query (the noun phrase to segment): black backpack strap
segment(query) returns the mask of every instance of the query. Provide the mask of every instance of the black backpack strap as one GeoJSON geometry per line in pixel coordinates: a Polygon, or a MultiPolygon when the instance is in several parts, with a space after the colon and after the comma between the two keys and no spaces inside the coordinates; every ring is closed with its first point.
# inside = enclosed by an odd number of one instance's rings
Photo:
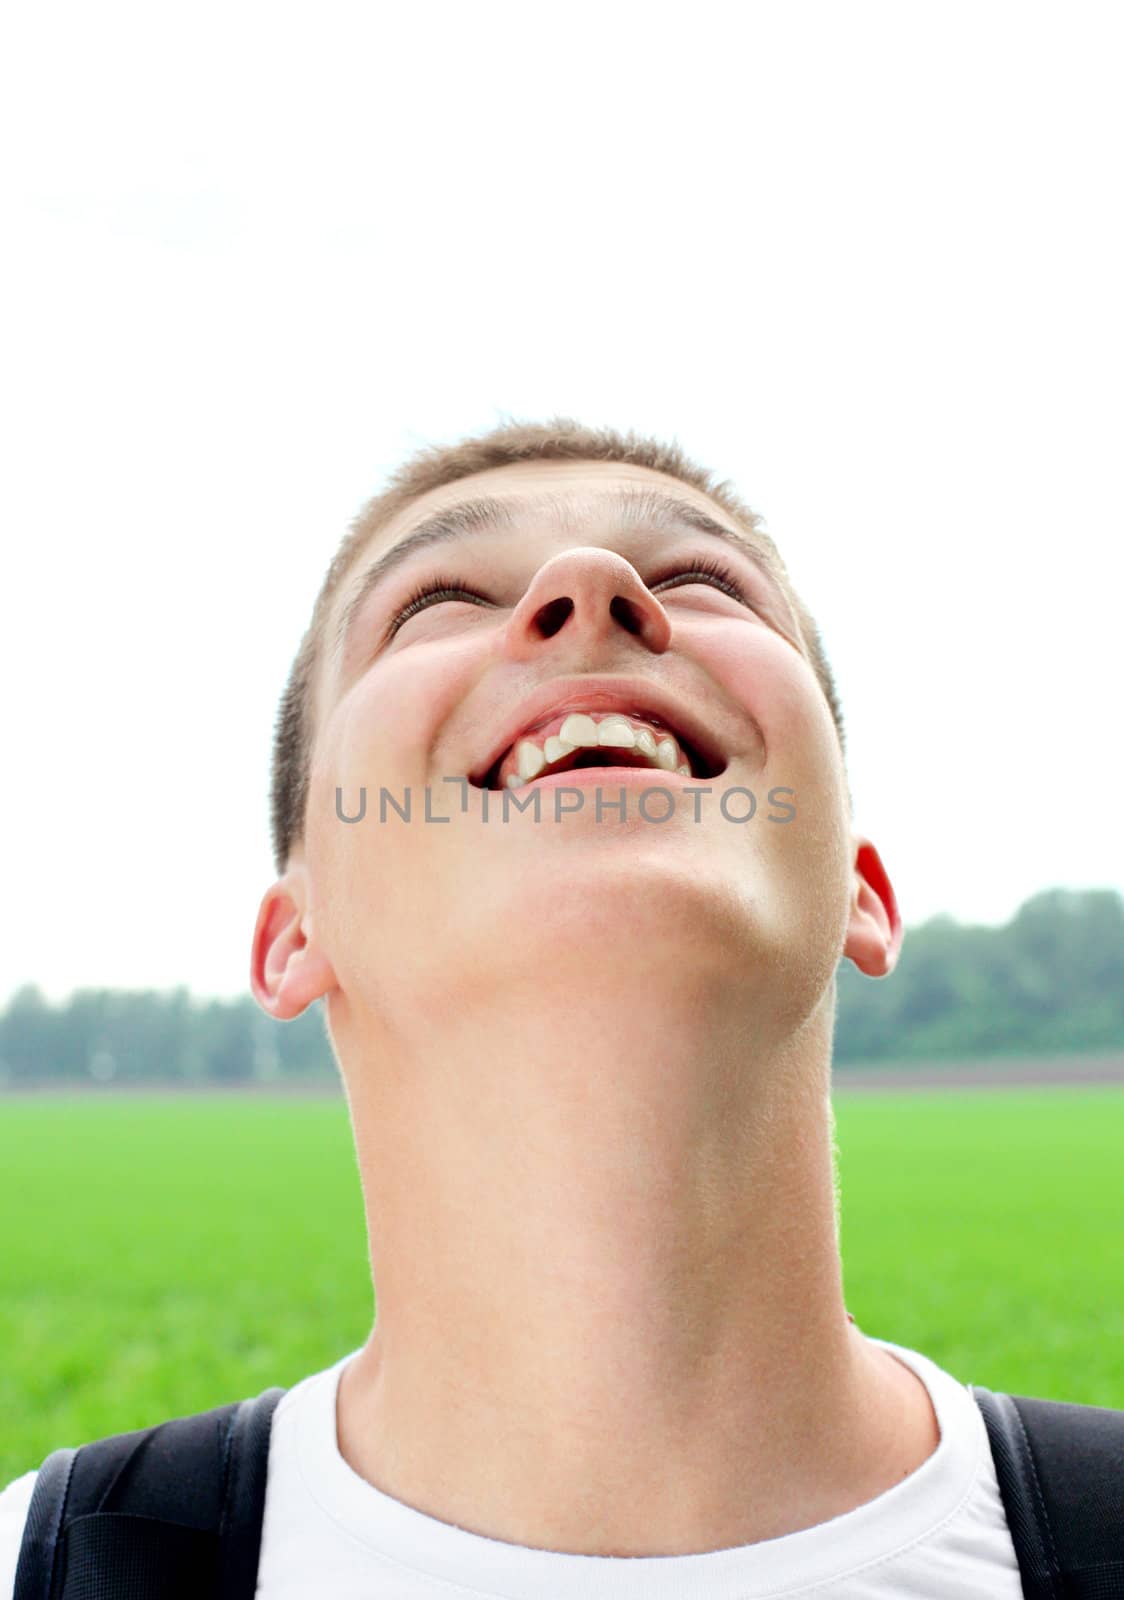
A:
{"type": "Polygon", "coordinates": [[[239,1406],[232,1431],[229,1466],[220,1527],[220,1571],[216,1595],[219,1600],[253,1600],[256,1586],[265,1498],[270,1436],[274,1409],[285,1391],[276,1387],[239,1406]]]}
{"type": "Polygon", "coordinates": [[[40,1468],[35,1484],[24,1529],[15,1578],[13,1600],[49,1600],[55,1556],[71,1473],[77,1452],[74,1448],[62,1448],[51,1453],[40,1468]]]}
{"type": "Polygon", "coordinates": [[[1124,1411],[996,1393],[974,1384],[971,1391],[985,1419],[1001,1494],[1027,1600],[1120,1600],[1124,1593],[1124,1411]]]}
{"type": "Polygon", "coordinates": [[[227,1600],[251,1600],[255,1590],[273,1410],[285,1391],[275,1387],[256,1398],[51,1454],[40,1470],[32,1496],[16,1573],[14,1600],[200,1600],[212,1594],[227,1600]]]}

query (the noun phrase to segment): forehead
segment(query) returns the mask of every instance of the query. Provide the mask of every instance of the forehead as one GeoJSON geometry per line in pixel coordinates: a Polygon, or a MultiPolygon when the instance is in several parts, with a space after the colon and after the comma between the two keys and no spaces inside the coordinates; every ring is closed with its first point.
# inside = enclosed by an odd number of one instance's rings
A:
{"type": "Polygon", "coordinates": [[[769,540],[750,533],[710,496],[678,477],[637,464],[616,462],[536,460],[489,469],[438,487],[407,502],[355,550],[331,605],[319,667],[317,696],[328,691],[339,667],[337,648],[341,627],[354,600],[359,576],[371,565],[406,540],[424,521],[480,499],[503,503],[513,518],[548,499],[554,527],[567,530],[575,542],[590,537],[595,529],[603,535],[614,531],[604,521],[603,508],[615,495],[639,495],[647,491],[666,495],[746,538],[760,550],[761,562],[778,575],[779,563],[769,540]]]}
{"type": "Polygon", "coordinates": [[[384,552],[409,534],[424,518],[458,504],[484,497],[509,502],[514,513],[522,502],[532,503],[548,496],[553,504],[569,505],[576,520],[583,510],[592,511],[616,490],[661,490],[694,505],[701,511],[734,527],[729,514],[711,497],[677,477],[637,464],[616,462],[535,460],[494,468],[459,479],[413,499],[372,536],[362,553],[357,552],[351,571],[365,557],[384,552]]]}

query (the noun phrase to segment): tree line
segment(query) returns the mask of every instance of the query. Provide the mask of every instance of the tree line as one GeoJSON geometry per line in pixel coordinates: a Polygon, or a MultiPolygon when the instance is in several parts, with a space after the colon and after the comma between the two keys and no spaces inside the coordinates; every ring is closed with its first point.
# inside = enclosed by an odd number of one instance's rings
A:
{"type": "MultiPolygon", "coordinates": [[[[1117,891],[1049,889],[1027,900],[1009,922],[999,927],[966,925],[945,914],[908,929],[898,966],[888,979],[867,979],[846,958],[840,963],[834,1059],[837,1066],[1071,1054],[1124,1050],[1124,898],[1117,891]]],[[[23,985],[0,1014],[0,1088],[125,1084],[207,1085],[329,1083],[338,1078],[321,1002],[287,1024],[266,1017],[249,995],[231,1000],[199,999],[182,986],[170,991],[78,989],[62,1003],[49,1003],[35,984],[23,985]]]]}

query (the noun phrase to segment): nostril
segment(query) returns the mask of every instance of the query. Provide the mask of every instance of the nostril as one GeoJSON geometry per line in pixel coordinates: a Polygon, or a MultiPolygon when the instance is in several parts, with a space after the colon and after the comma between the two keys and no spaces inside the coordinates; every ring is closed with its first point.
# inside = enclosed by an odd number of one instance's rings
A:
{"type": "Polygon", "coordinates": [[[544,605],[537,613],[534,620],[543,637],[550,638],[561,629],[573,608],[573,603],[568,597],[562,597],[544,605]]]}
{"type": "Polygon", "coordinates": [[[636,635],[642,632],[643,620],[637,607],[631,602],[617,595],[610,604],[610,613],[622,626],[628,633],[636,635]]]}

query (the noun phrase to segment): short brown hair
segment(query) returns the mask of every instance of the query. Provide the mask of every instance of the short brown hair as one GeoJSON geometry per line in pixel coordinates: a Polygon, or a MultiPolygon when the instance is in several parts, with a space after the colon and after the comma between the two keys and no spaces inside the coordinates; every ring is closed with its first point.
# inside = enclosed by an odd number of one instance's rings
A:
{"type": "Polygon", "coordinates": [[[761,519],[743,502],[728,482],[714,482],[714,475],[688,459],[679,446],[609,428],[592,428],[561,416],[541,423],[505,421],[491,430],[451,445],[426,447],[405,462],[391,477],[385,490],[363,506],[329,566],[284,691],[275,726],[271,774],[271,833],[276,872],[283,875],[294,845],[303,840],[314,736],[314,685],[325,642],[331,604],[356,559],[373,534],[409,502],[431,490],[487,470],[532,460],[599,461],[637,464],[677,478],[708,495],[770,552],[778,578],[793,607],[809,658],[833,716],[841,752],[845,752],[843,717],[835,684],[816,623],[793,588],[777,548],[761,526],[761,519]]]}

